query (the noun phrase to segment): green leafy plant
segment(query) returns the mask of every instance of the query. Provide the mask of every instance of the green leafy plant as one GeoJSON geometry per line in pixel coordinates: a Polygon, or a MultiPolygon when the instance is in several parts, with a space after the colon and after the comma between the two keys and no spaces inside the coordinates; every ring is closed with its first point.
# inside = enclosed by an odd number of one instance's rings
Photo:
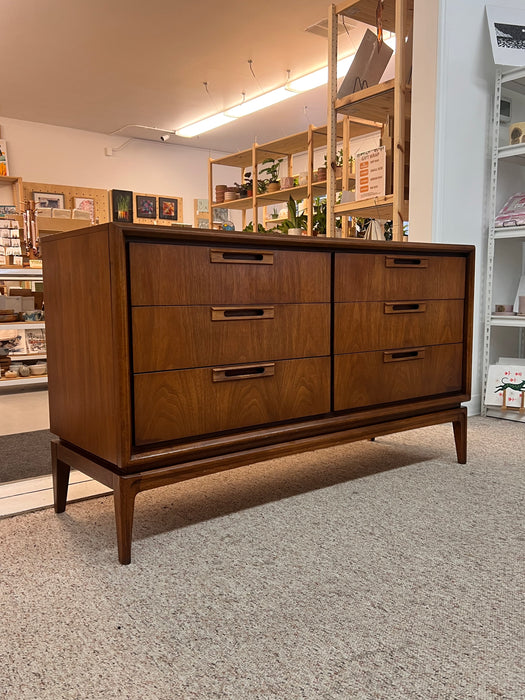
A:
{"type": "Polygon", "coordinates": [[[321,199],[318,196],[314,201],[312,228],[314,235],[326,235],[327,219],[327,203],[326,198],[321,199]]]}
{"type": "Polygon", "coordinates": [[[291,195],[288,202],[288,218],[277,226],[282,233],[288,233],[288,229],[301,229],[306,230],[307,226],[307,216],[303,213],[299,214],[297,204],[291,195]]]}
{"type": "MultiPolygon", "coordinates": [[[[253,232],[254,228],[253,227],[253,221],[251,221],[244,227],[243,231],[246,232],[253,232]]],[[[261,223],[259,223],[257,229],[258,233],[266,233],[266,229],[264,227],[261,223]]]]}
{"type": "Polygon", "coordinates": [[[267,165],[267,167],[259,169],[260,174],[267,174],[268,177],[264,180],[268,183],[273,182],[279,182],[279,173],[280,165],[284,159],[282,158],[277,160],[270,158],[266,158],[262,163],[262,165],[267,165]]]}

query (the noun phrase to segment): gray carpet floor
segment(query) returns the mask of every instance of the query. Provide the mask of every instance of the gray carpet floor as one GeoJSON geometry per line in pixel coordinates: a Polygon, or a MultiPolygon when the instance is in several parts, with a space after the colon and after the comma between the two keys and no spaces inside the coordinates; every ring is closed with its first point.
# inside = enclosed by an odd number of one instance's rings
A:
{"type": "Polygon", "coordinates": [[[136,503],[132,564],[123,568],[117,561],[111,496],[72,504],[60,517],[48,510],[0,520],[0,697],[16,700],[108,699],[129,700],[367,699],[476,700],[525,698],[523,424],[477,417],[469,422],[469,463],[463,466],[456,464],[451,425],[438,426],[268,462],[139,494],[136,503]]]}
{"type": "Polygon", "coordinates": [[[0,483],[51,474],[51,455],[50,442],[53,435],[49,430],[41,430],[0,436],[0,483]]]}

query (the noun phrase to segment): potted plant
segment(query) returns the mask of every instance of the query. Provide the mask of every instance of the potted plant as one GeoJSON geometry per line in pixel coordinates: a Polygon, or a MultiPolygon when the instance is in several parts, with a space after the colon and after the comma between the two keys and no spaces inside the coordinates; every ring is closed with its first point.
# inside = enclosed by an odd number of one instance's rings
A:
{"type": "Polygon", "coordinates": [[[297,204],[291,195],[288,202],[288,218],[279,225],[278,227],[281,232],[291,235],[302,235],[303,231],[305,231],[307,227],[307,217],[305,213],[299,214],[297,204]]]}
{"type": "Polygon", "coordinates": [[[266,184],[266,191],[273,192],[280,189],[279,176],[280,165],[283,160],[282,158],[277,160],[270,158],[263,159],[262,165],[266,165],[266,167],[260,170],[260,174],[267,174],[268,177],[264,180],[266,184]]]}
{"type": "MultiPolygon", "coordinates": [[[[244,227],[243,231],[246,232],[253,232],[253,221],[251,221],[244,227]]],[[[266,233],[266,229],[264,228],[263,224],[259,223],[257,229],[258,233],[266,233]]]]}
{"type": "Polygon", "coordinates": [[[314,236],[322,235],[326,235],[326,227],[327,205],[326,198],[321,199],[318,196],[314,201],[313,217],[312,222],[312,230],[314,236]]]}
{"type": "Polygon", "coordinates": [[[245,173],[244,178],[244,186],[246,189],[246,196],[251,197],[253,194],[253,179],[251,175],[251,173],[245,173]]]}

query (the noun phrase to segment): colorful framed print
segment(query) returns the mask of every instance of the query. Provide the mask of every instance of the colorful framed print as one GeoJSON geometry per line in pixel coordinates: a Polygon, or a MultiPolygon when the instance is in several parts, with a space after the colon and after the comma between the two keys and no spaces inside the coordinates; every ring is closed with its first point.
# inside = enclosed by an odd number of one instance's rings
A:
{"type": "Polygon", "coordinates": [[[116,222],[133,223],[133,191],[111,190],[112,210],[113,221],[116,222]]]}
{"type": "Polygon", "coordinates": [[[157,215],[157,204],[156,197],[152,196],[136,195],[136,206],[135,210],[137,218],[152,219],[156,219],[157,215]]]}
{"type": "Polygon", "coordinates": [[[7,155],[7,150],[6,141],[0,139],[0,176],[9,176],[9,169],[7,155]]]}
{"type": "Polygon", "coordinates": [[[64,194],[55,193],[37,192],[33,192],[33,197],[35,204],[38,208],[63,209],[65,208],[64,199],[64,194]]]}
{"type": "Polygon", "coordinates": [[[167,220],[172,221],[177,221],[178,217],[178,200],[174,198],[159,197],[159,219],[167,220]]]}
{"type": "Polygon", "coordinates": [[[95,221],[95,204],[93,198],[79,197],[74,197],[74,209],[82,211],[89,213],[91,221],[95,221]]]}

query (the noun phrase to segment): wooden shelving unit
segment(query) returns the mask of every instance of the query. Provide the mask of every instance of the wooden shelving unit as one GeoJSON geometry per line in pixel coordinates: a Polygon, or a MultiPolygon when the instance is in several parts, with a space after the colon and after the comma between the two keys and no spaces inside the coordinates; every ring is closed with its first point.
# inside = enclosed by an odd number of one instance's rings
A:
{"type": "Polygon", "coordinates": [[[6,176],[0,176],[0,187],[6,186],[11,187],[12,193],[13,204],[16,208],[19,212],[23,198],[23,191],[22,178],[18,177],[6,176]]]}
{"type": "MultiPolygon", "coordinates": [[[[308,224],[307,234],[312,235],[312,226],[314,199],[327,195],[327,180],[314,182],[314,152],[327,147],[328,131],[327,126],[315,127],[310,125],[308,130],[264,144],[253,144],[252,148],[219,158],[209,160],[209,201],[213,203],[209,208],[209,225],[213,229],[214,217],[214,210],[221,208],[242,212],[242,229],[246,226],[247,212],[251,212],[255,232],[261,219],[258,209],[264,208],[262,220],[265,226],[283,221],[283,218],[272,219],[268,212],[267,207],[287,204],[291,195],[296,202],[304,201],[308,224]],[[306,166],[300,170],[307,173],[306,183],[297,186],[259,194],[255,190],[259,167],[266,158],[283,159],[281,174],[284,169],[289,177],[298,175],[293,160],[299,156],[306,157],[306,166]],[[214,199],[214,169],[218,166],[227,166],[239,169],[241,173],[233,179],[242,183],[246,172],[251,172],[254,182],[254,191],[251,197],[216,203],[214,199]]],[[[379,123],[359,119],[354,122],[350,117],[344,117],[336,125],[336,142],[343,143],[348,129],[351,128],[354,135],[361,135],[379,127],[379,123]]],[[[335,185],[338,190],[351,189],[356,185],[348,164],[343,170],[342,177],[336,178],[335,185]]],[[[345,148],[344,163],[348,161],[347,151],[345,148]]]]}
{"type": "Polygon", "coordinates": [[[352,119],[370,120],[379,123],[382,133],[382,144],[386,146],[387,156],[387,189],[385,196],[357,202],[336,203],[336,194],[338,187],[333,169],[328,168],[327,196],[328,200],[327,236],[335,236],[335,216],[343,216],[343,223],[351,216],[393,220],[393,240],[403,241],[403,223],[408,220],[408,165],[409,159],[408,136],[410,129],[410,110],[411,90],[407,82],[408,68],[411,64],[411,41],[403,40],[411,34],[413,11],[413,0],[398,0],[384,5],[382,21],[383,29],[396,34],[395,78],[353,93],[341,99],[337,99],[337,24],[340,16],[372,26],[376,26],[376,11],[378,4],[376,0],[348,0],[337,5],[330,5],[328,9],[329,44],[328,121],[328,161],[334,164],[336,155],[338,118],[344,115],[352,119]]]}

